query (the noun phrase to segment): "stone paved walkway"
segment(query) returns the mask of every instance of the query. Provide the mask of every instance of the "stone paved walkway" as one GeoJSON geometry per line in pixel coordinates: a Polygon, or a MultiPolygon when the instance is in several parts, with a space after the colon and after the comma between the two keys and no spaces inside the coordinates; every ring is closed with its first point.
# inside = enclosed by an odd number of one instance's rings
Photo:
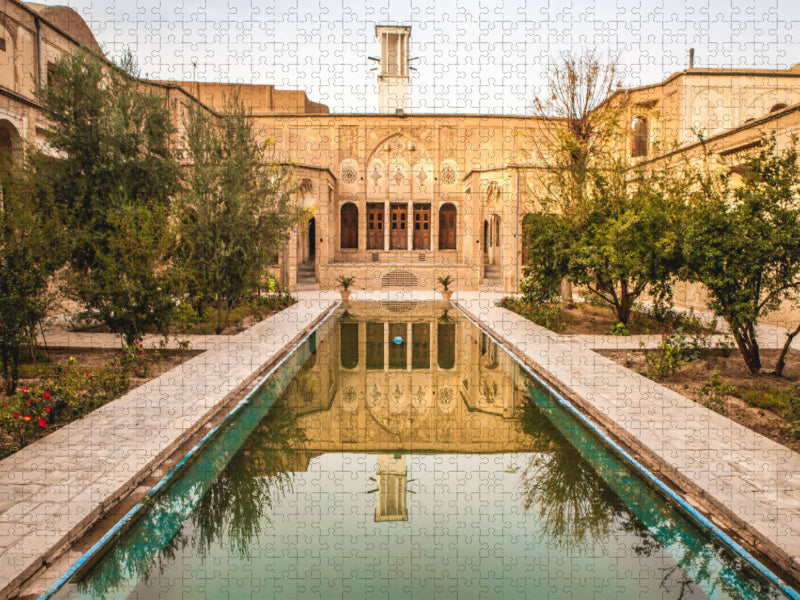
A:
{"type": "Polygon", "coordinates": [[[800,577],[800,455],[718,414],[591,351],[585,340],[557,335],[509,311],[496,306],[496,299],[475,293],[461,292],[457,303],[523,356],[539,366],[544,375],[556,384],[572,390],[580,404],[627,443],[664,467],[663,472],[695,493],[706,510],[718,513],[728,511],[727,517],[745,537],[763,549],[783,567],[800,577]]]}
{"type": "Polygon", "coordinates": [[[246,384],[259,369],[279,354],[337,304],[338,294],[301,296],[297,304],[259,323],[242,333],[210,346],[209,350],[73,423],[34,443],[0,462],[0,598],[7,596],[45,560],[49,560],[87,528],[118,498],[136,485],[146,474],[207,421],[227,396],[246,384]]]}

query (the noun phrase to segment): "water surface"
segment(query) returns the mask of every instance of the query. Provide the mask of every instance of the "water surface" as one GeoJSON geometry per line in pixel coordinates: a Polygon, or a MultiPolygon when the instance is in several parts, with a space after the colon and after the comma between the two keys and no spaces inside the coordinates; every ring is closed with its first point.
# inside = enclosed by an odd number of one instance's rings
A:
{"type": "Polygon", "coordinates": [[[437,303],[354,303],[324,323],[265,385],[145,514],[92,568],[78,574],[56,596],[74,598],[665,598],[776,598],[782,595],[745,564],[702,533],[597,440],[493,342],[456,312],[437,303]]]}

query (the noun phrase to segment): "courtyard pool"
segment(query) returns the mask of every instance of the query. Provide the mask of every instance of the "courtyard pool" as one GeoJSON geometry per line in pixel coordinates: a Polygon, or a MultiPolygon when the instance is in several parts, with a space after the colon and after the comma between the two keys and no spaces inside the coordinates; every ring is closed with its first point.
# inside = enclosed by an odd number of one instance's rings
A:
{"type": "Polygon", "coordinates": [[[52,595],[56,598],[565,598],[784,598],[781,588],[761,576],[757,569],[705,532],[620,457],[487,336],[455,310],[436,303],[353,303],[324,322],[248,399],[111,540],[84,561],[52,595]]]}

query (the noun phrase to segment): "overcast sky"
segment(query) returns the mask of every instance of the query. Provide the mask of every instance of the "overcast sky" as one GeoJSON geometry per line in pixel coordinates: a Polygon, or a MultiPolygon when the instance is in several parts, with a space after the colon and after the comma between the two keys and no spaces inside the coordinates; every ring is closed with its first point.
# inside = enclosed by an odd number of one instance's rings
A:
{"type": "Polygon", "coordinates": [[[281,89],[304,89],[312,100],[327,104],[333,112],[373,112],[377,110],[376,74],[367,56],[379,55],[373,27],[377,24],[411,25],[411,55],[418,70],[412,73],[411,110],[419,112],[449,112],[527,114],[550,62],[565,50],[595,49],[618,56],[626,86],[653,83],[688,66],[688,48],[696,48],[695,66],[783,68],[800,62],[800,0],[612,1],[505,0],[501,2],[429,0],[333,1],[195,0],[72,0],[53,2],[49,4],[69,4],[84,17],[107,54],[113,59],[130,47],[146,77],[272,84],[281,89]]]}

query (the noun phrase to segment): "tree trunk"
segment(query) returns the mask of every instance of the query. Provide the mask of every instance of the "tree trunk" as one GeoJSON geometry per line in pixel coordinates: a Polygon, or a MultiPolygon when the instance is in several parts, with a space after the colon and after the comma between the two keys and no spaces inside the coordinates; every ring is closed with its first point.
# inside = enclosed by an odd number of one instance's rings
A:
{"type": "Polygon", "coordinates": [[[620,291],[619,302],[616,307],[617,317],[618,321],[626,325],[627,326],[630,317],[633,301],[628,291],[628,285],[627,281],[623,280],[620,283],[620,291]]]}
{"type": "Polygon", "coordinates": [[[223,304],[224,300],[220,297],[217,301],[217,325],[215,329],[216,334],[219,335],[222,331],[224,329],[223,322],[224,309],[223,304]]]}
{"type": "Polygon", "coordinates": [[[567,309],[574,307],[572,296],[573,296],[572,283],[566,278],[561,281],[561,304],[562,308],[567,309]]]}
{"type": "Polygon", "coordinates": [[[782,376],[782,372],[785,366],[785,359],[794,338],[796,336],[800,333],[800,326],[799,324],[793,332],[787,334],[787,339],[777,360],[774,372],[775,375],[782,376]]]}
{"type": "Polygon", "coordinates": [[[760,353],[757,341],[755,335],[754,325],[751,322],[744,327],[731,327],[731,331],[742,356],[748,369],[754,374],[759,374],[761,369],[760,353]]]}

